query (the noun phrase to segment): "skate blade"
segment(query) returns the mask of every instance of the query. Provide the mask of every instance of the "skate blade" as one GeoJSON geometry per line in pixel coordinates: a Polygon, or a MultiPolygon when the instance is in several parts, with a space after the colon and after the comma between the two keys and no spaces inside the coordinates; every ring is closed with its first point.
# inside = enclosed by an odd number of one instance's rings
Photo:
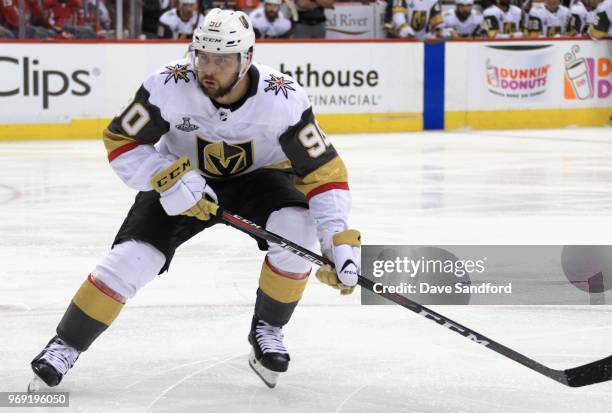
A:
{"type": "Polygon", "coordinates": [[[28,393],[34,393],[39,391],[42,389],[47,387],[46,383],[39,378],[36,374],[29,384],[27,390],[28,393]]]}
{"type": "Polygon", "coordinates": [[[276,386],[278,378],[280,373],[268,369],[262,365],[257,360],[253,351],[251,351],[249,358],[249,364],[252,369],[262,380],[269,388],[273,388],[276,386]]]}

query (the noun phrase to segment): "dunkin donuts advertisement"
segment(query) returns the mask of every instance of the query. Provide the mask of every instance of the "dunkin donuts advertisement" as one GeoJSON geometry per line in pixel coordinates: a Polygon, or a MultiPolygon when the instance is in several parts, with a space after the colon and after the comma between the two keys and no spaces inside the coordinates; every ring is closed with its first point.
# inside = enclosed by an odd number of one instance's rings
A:
{"type": "Polygon", "coordinates": [[[497,45],[488,47],[488,56],[485,62],[486,77],[485,75],[487,91],[492,95],[501,99],[518,100],[539,100],[545,97],[550,86],[549,75],[551,67],[550,60],[550,53],[551,45],[538,45],[514,46],[497,45]]]}
{"type": "Polygon", "coordinates": [[[565,54],[564,58],[565,62],[564,85],[564,98],[567,100],[576,100],[587,101],[597,99],[612,99],[612,60],[610,56],[593,55],[589,55],[583,51],[579,45],[573,45],[570,51],[565,54]]]}
{"type": "Polygon", "coordinates": [[[467,110],[504,110],[608,107],[612,108],[612,50],[607,42],[596,42],[588,40],[569,41],[528,41],[496,43],[474,43],[466,46],[470,49],[471,57],[466,74],[469,93],[466,98],[467,110]]]}

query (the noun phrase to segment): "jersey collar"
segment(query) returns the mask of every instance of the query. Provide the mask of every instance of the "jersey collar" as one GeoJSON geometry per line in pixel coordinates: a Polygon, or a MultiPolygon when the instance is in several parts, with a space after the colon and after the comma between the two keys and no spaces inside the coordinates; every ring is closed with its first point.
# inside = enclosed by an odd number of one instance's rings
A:
{"type": "Polygon", "coordinates": [[[250,81],[250,85],[248,90],[246,94],[239,100],[229,105],[225,105],[210,99],[212,103],[217,109],[222,108],[227,109],[233,112],[237,110],[246,102],[248,98],[255,96],[257,92],[259,84],[259,80],[260,76],[258,70],[253,63],[247,71],[247,76],[249,76],[250,81]]]}

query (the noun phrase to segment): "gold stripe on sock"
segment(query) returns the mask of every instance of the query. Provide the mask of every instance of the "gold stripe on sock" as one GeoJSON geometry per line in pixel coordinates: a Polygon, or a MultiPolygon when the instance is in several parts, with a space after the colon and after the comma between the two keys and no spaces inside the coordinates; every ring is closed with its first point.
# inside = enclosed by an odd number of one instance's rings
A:
{"type": "Polygon", "coordinates": [[[284,303],[292,303],[300,300],[307,283],[309,273],[305,273],[301,279],[297,279],[294,277],[290,277],[282,275],[274,271],[268,264],[266,259],[262,266],[262,268],[259,280],[259,286],[264,293],[275,300],[284,303]]]}
{"type": "Polygon", "coordinates": [[[113,322],[123,308],[123,304],[110,297],[104,293],[87,279],[81,286],[73,298],[73,302],[88,316],[108,326],[113,322]]]}

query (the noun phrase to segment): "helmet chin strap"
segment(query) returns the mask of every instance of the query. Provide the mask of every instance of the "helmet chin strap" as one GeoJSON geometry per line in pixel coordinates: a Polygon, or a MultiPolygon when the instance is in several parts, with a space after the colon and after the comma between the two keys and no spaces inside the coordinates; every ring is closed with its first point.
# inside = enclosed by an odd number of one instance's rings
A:
{"type": "Polygon", "coordinates": [[[245,61],[250,63],[248,63],[244,69],[242,69],[243,61],[242,54],[242,52],[240,57],[241,61],[241,70],[242,74],[239,73],[236,80],[232,86],[230,90],[235,90],[233,89],[237,86],[247,73],[252,63],[253,62],[249,62],[249,54],[250,55],[252,56],[252,49],[248,51],[247,52],[245,61]]]}

